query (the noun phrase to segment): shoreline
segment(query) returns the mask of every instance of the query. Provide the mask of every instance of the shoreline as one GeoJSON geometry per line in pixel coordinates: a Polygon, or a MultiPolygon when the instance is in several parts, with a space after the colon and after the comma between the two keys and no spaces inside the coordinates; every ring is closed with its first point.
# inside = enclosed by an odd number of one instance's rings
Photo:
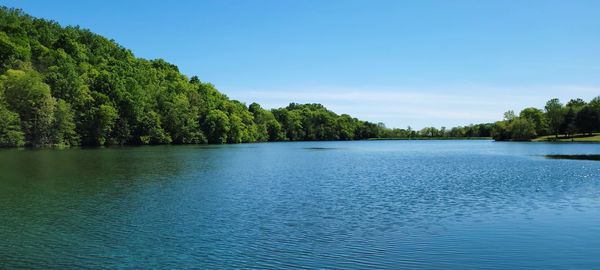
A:
{"type": "Polygon", "coordinates": [[[143,144],[103,145],[99,146],[87,145],[68,146],[56,145],[30,146],[22,146],[0,147],[0,150],[9,149],[37,150],[50,149],[56,150],[75,149],[90,149],[113,148],[127,147],[162,146],[204,146],[208,147],[213,146],[241,145],[256,144],[283,143],[310,142],[342,142],[365,141],[489,141],[496,142],[519,143],[540,143],[563,144],[583,143],[584,144],[599,144],[600,141],[572,140],[558,140],[558,141],[534,139],[527,141],[517,141],[513,140],[497,141],[490,137],[418,137],[416,138],[372,138],[360,140],[303,140],[291,141],[287,140],[277,141],[250,142],[236,143],[229,143],[217,144],[213,143],[197,144],[143,144]]]}
{"type": "Polygon", "coordinates": [[[491,137],[410,137],[412,138],[404,137],[400,137],[396,138],[374,138],[366,139],[371,141],[388,140],[493,140],[493,138],[491,137]]]}

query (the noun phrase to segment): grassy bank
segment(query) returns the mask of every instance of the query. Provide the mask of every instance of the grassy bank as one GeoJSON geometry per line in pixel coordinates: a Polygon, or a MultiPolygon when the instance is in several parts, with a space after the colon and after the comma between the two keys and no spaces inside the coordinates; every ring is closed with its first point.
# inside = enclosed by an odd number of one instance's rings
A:
{"type": "Polygon", "coordinates": [[[540,142],[599,142],[600,144],[600,133],[594,133],[596,134],[588,135],[580,135],[582,134],[571,136],[561,135],[557,138],[556,136],[552,135],[546,136],[542,136],[534,139],[531,141],[540,142]]]}
{"type": "Polygon", "coordinates": [[[492,137],[410,137],[412,138],[406,137],[395,137],[391,138],[372,138],[368,140],[492,140],[492,137]]]}

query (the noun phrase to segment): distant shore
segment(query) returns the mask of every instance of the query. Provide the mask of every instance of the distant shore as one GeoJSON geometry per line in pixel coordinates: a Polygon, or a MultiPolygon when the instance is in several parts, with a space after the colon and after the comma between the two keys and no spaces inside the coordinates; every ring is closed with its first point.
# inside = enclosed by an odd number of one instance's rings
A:
{"type": "Polygon", "coordinates": [[[493,138],[491,137],[392,137],[390,138],[371,138],[367,140],[493,140],[493,138]]]}
{"type": "Polygon", "coordinates": [[[596,133],[595,134],[589,135],[581,135],[581,134],[570,136],[565,135],[561,135],[557,137],[553,135],[543,136],[535,138],[531,141],[538,142],[595,142],[600,143],[600,134],[596,133]]]}
{"type": "MultiPolygon", "coordinates": [[[[557,137],[553,135],[543,136],[537,137],[531,140],[517,142],[551,142],[562,143],[579,142],[600,143],[600,134],[596,133],[591,135],[581,135],[581,134],[570,136],[565,135],[561,135],[557,137]]],[[[371,138],[367,140],[493,140],[493,137],[392,137],[388,138],[371,138]]]]}

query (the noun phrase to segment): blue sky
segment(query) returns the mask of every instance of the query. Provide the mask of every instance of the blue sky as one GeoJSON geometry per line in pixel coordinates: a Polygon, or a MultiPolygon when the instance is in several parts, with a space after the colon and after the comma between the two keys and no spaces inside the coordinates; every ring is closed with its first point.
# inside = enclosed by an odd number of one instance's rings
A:
{"type": "Polygon", "coordinates": [[[381,121],[392,127],[451,126],[498,120],[508,108],[517,111],[528,106],[542,107],[546,100],[557,96],[565,102],[572,97],[591,98],[600,94],[600,1],[474,1],[376,1],[241,0],[191,1],[60,1],[2,0],[3,5],[20,8],[32,15],[57,21],[63,25],[79,25],[112,39],[144,58],[162,58],[177,65],[186,75],[198,75],[201,80],[213,83],[228,96],[248,103],[256,101],[269,108],[284,106],[291,102],[318,102],[339,113],[348,113],[359,118],[377,122],[381,121]]]}

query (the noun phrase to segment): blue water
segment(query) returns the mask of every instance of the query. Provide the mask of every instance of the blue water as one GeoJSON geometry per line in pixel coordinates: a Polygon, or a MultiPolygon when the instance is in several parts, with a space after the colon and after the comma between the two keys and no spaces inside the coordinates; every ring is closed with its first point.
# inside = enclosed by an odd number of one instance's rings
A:
{"type": "Polygon", "coordinates": [[[312,142],[252,144],[213,146],[170,146],[56,150],[0,150],[0,268],[68,269],[75,268],[163,268],[237,269],[241,268],[346,269],[530,269],[600,269],[600,161],[546,159],[543,154],[600,154],[600,144],[505,143],[487,141],[359,141],[354,142],[312,142]]]}

